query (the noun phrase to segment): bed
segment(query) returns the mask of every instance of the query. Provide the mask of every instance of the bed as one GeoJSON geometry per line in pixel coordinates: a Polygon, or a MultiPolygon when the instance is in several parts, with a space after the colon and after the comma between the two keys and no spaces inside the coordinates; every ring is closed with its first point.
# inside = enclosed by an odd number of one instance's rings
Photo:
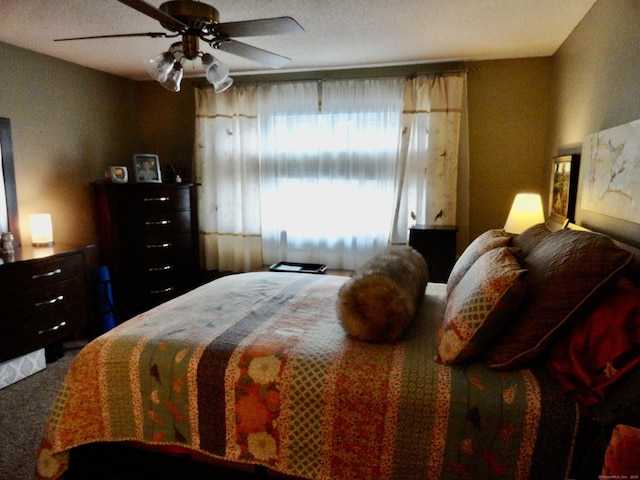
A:
{"type": "MultiPolygon", "coordinates": [[[[516,240],[500,231],[488,231],[471,244],[459,259],[448,284],[427,283],[415,314],[400,341],[371,343],[350,338],[335,306],[343,288],[353,277],[274,272],[253,272],[222,277],[138,316],[90,342],[76,357],[51,414],[38,455],[37,478],[55,479],[65,474],[73,450],[88,444],[120,444],[198,460],[253,466],[261,472],[307,479],[404,479],[574,478],[576,454],[583,455],[579,433],[586,406],[577,401],[546,360],[569,330],[568,319],[585,318],[637,261],[627,250],[606,243],[611,259],[565,247],[560,256],[576,256],[578,264],[595,257],[600,281],[563,314],[564,329],[555,325],[544,335],[544,349],[535,340],[525,359],[509,350],[509,336],[531,303],[538,302],[530,284],[524,292],[514,287],[521,280],[550,283],[549,278],[535,279],[535,267],[524,260],[534,257],[544,236],[558,234],[540,226],[516,240]],[[458,319],[455,304],[469,298],[465,292],[489,285],[503,290],[491,309],[491,328],[487,319],[474,332],[468,323],[449,349],[442,348],[458,319]],[[499,250],[519,260],[506,297],[504,276],[496,284],[491,267],[478,271],[478,265],[499,250]],[[460,347],[460,335],[468,340],[460,347]]],[[[633,361],[623,373],[626,378],[636,370],[633,361]]],[[[582,232],[565,234],[572,236],[600,235],[582,232]]],[[[568,240],[561,238],[551,245],[566,245],[568,240]]],[[[548,266],[548,257],[536,260],[548,266]]]]}

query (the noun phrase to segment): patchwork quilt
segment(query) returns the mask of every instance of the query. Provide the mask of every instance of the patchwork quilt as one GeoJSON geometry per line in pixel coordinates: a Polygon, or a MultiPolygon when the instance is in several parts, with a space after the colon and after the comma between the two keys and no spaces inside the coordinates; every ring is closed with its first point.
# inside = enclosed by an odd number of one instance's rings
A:
{"type": "Polygon", "coordinates": [[[87,345],[74,361],[50,417],[38,455],[37,478],[58,479],[67,468],[72,447],[103,441],[124,441],[164,447],[178,447],[213,458],[260,465],[287,474],[310,479],[414,479],[565,478],[568,471],[578,413],[543,371],[493,372],[479,362],[450,367],[436,363],[438,331],[446,297],[445,284],[428,284],[419,313],[402,341],[394,344],[369,344],[348,339],[336,314],[337,292],[347,277],[290,273],[256,272],[223,277],[126,322],[87,345]]]}

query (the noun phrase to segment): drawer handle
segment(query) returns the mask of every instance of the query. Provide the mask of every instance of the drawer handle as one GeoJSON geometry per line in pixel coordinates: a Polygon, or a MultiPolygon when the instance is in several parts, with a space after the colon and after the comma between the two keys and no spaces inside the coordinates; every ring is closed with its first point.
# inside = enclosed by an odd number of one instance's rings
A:
{"type": "Polygon", "coordinates": [[[166,271],[171,270],[173,267],[173,265],[164,265],[166,266],[158,267],[149,267],[148,270],[149,272],[166,271]]]}
{"type": "Polygon", "coordinates": [[[152,295],[167,293],[172,291],[173,289],[174,291],[174,287],[166,287],[168,288],[157,290],[152,290],[148,292],[152,295]]]}
{"type": "Polygon", "coordinates": [[[170,197],[166,196],[161,196],[163,197],[148,197],[143,199],[144,202],[166,202],[170,200],[170,197]]]}
{"type": "Polygon", "coordinates": [[[150,249],[159,248],[168,248],[172,246],[172,243],[168,242],[167,243],[155,244],[148,244],[147,243],[146,248],[150,249]]]}
{"type": "Polygon", "coordinates": [[[54,304],[65,299],[63,295],[60,295],[58,296],[46,301],[35,303],[35,307],[39,308],[40,307],[54,304]]]}
{"type": "Polygon", "coordinates": [[[49,277],[62,273],[62,269],[58,268],[54,270],[43,274],[36,274],[32,275],[32,279],[36,279],[40,278],[49,277]]]}
{"type": "Polygon", "coordinates": [[[145,224],[147,226],[153,226],[162,225],[160,226],[170,225],[172,221],[168,220],[161,220],[159,221],[146,221],[145,224]]]}
{"type": "Polygon", "coordinates": [[[62,322],[50,328],[38,331],[38,335],[40,335],[48,333],[53,332],[67,325],[65,321],[62,322]]]}

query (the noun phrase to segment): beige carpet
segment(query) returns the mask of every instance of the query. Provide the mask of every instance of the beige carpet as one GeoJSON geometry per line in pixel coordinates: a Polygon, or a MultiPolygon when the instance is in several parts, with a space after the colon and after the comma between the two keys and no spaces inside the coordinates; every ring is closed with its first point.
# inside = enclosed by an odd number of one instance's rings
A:
{"type": "Polygon", "coordinates": [[[65,352],[63,357],[52,363],[47,364],[45,369],[12,385],[0,390],[0,480],[20,480],[33,479],[35,472],[36,452],[40,442],[45,424],[58,392],[71,362],[84,343],[70,343],[65,345],[65,352]]]}

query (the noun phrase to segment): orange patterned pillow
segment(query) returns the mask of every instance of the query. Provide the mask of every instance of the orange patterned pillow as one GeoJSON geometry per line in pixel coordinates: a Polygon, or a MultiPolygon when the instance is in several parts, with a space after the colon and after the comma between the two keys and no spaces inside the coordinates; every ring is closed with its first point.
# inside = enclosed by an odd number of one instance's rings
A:
{"type": "Polygon", "coordinates": [[[444,319],[442,335],[439,346],[439,361],[445,364],[453,364],[465,361],[483,351],[519,306],[525,294],[526,286],[524,278],[526,271],[520,265],[514,255],[514,249],[507,247],[500,247],[491,250],[481,256],[471,267],[461,280],[447,301],[444,319]]]}
{"type": "Polygon", "coordinates": [[[451,293],[478,258],[488,251],[495,248],[509,246],[512,237],[503,230],[493,229],[485,232],[476,238],[463,252],[455,264],[448,278],[447,285],[447,295],[451,295],[451,293]]]}

